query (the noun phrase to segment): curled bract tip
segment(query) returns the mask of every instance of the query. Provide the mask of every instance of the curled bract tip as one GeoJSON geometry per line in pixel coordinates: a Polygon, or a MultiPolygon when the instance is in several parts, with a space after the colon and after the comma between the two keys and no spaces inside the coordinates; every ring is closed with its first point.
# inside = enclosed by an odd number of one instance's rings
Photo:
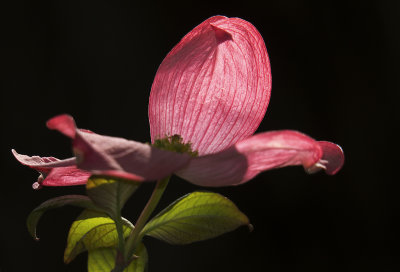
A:
{"type": "Polygon", "coordinates": [[[334,143],[325,141],[319,141],[319,145],[320,145],[323,151],[323,155],[320,161],[320,163],[324,165],[325,169],[325,172],[329,175],[333,175],[337,173],[343,166],[345,158],[344,155],[343,149],[338,145],[334,143]]]}
{"type": "Polygon", "coordinates": [[[215,37],[218,43],[221,43],[228,40],[232,40],[232,35],[228,32],[226,30],[222,29],[211,23],[210,25],[213,30],[215,34],[215,37]]]}
{"type": "Polygon", "coordinates": [[[66,114],[62,114],[54,117],[47,121],[46,126],[50,129],[59,131],[68,137],[74,139],[75,137],[76,131],[76,127],[74,119],[70,115],[66,114]]]}

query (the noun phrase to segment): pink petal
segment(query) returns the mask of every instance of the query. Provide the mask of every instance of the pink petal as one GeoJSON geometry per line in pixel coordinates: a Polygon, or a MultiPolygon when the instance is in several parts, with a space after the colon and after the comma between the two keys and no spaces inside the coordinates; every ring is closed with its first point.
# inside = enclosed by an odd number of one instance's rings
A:
{"type": "Polygon", "coordinates": [[[166,57],[158,69],[151,91],[149,105],[149,116],[152,142],[156,139],[177,134],[181,135],[185,142],[191,142],[193,149],[198,151],[200,155],[212,153],[222,150],[253,134],[263,118],[269,102],[271,87],[271,75],[268,56],[264,42],[260,34],[253,25],[239,18],[228,18],[220,16],[215,16],[205,21],[190,32],[176,45],[166,57]]]}
{"type": "Polygon", "coordinates": [[[75,158],[71,158],[63,160],[58,159],[53,157],[49,157],[29,156],[18,154],[15,150],[11,150],[16,159],[22,164],[30,167],[36,170],[41,173],[36,184],[35,182],[33,186],[36,189],[42,185],[45,186],[66,186],[79,185],[86,184],[87,180],[91,174],[87,171],[81,170],[76,167],[76,162],[75,158]]]}
{"type": "Polygon", "coordinates": [[[54,157],[49,157],[29,156],[20,154],[15,151],[17,150],[12,149],[12,152],[15,158],[22,164],[30,167],[38,171],[49,173],[50,169],[57,167],[61,167],[72,166],[76,164],[76,162],[75,157],[62,160],[58,159],[54,157]]]}
{"type": "Polygon", "coordinates": [[[339,170],[342,160],[336,153],[328,151],[326,156],[322,153],[332,147],[322,142],[322,144],[299,132],[286,130],[287,131],[274,131],[257,134],[239,142],[233,146],[223,151],[213,154],[207,155],[193,159],[186,169],[177,172],[178,175],[197,185],[218,187],[219,186],[237,185],[247,182],[262,171],[293,165],[302,165],[306,169],[326,168],[329,174],[333,174],[332,169],[339,170]]]}
{"type": "Polygon", "coordinates": [[[44,186],[66,186],[81,185],[85,185],[89,177],[92,176],[90,172],[79,169],[75,166],[70,166],[66,167],[61,167],[53,168],[50,172],[40,184],[44,186]]]}
{"type": "Polygon", "coordinates": [[[57,125],[53,127],[68,136],[74,135],[73,146],[79,168],[89,171],[94,174],[101,174],[130,179],[138,181],[147,180],[154,180],[163,178],[186,166],[190,159],[189,155],[166,151],[155,148],[150,145],[115,137],[106,136],[75,129],[75,134],[70,133],[71,124],[75,126],[72,118],[62,117],[58,116],[48,121],[51,125],[55,118],[57,125]]]}

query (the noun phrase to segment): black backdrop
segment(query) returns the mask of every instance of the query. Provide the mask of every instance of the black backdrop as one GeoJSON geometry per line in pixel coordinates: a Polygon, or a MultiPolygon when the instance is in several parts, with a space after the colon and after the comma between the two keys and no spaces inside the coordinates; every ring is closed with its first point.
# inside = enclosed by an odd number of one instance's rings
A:
{"type": "MultiPolygon", "coordinates": [[[[272,98],[265,118],[258,130],[291,129],[302,131],[317,139],[334,141],[343,147],[346,155],[345,167],[335,177],[322,174],[306,175],[300,166],[266,172],[243,186],[215,189],[235,202],[249,217],[255,228],[251,234],[245,227],[216,239],[185,246],[171,246],[150,238],[145,240],[149,253],[150,271],[396,271],[399,250],[395,239],[398,229],[394,223],[398,214],[396,176],[395,128],[398,123],[395,107],[398,101],[399,23],[399,4],[394,1],[268,1],[258,2],[249,0],[238,3],[231,1],[159,1],[11,1],[1,6],[1,141],[0,271],[85,271],[86,258],[84,254],[68,265],[63,265],[62,258],[69,225],[79,213],[79,209],[65,208],[46,213],[39,225],[40,243],[34,242],[26,232],[25,219],[31,210],[46,199],[64,194],[84,193],[84,188],[45,188],[35,192],[30,188],[37,176],[35,172],[19,165],[11,156],[11,147],[24,154],[49,155],[64,158],[71,155],[69,140],[55,132],[46,130],[45,121],[56,114],[69,113],[74,116],[79,126],[99,133],[143,141],[149,141],[147,105],[151,84],[158,66],[171,48],[191,29],[209,17],[218,14],[246,19],[254,24],[265,39],[271,62],[273,78],[272,98]]],[[[152,185],[146,183],[130,200],[123,212],[124,216],[134,221],[152,190],[152,185]]],[[[200,189],[175,177],[161,202],[160,209],[181,195],[200,189]]]]}

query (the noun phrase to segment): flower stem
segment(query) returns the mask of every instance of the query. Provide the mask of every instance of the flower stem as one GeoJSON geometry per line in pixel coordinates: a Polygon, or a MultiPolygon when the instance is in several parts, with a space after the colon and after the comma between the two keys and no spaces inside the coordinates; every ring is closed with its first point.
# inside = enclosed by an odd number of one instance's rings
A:
{"type": "Polygon", "coordinates": [[[117,186],[118,186],[117,191],[118,192],[116,196],[117,198],[116,205],[117,203],[116,210],[116,216],[114,220],[116,226],[116,230],[118,235],[118,248],[116,253],[115,266],[112,272],[122,272],[124,269],[126,261],[125,260],[125,243],[123,227],[123,221],[121,215],[121,208],[123,208],[119,206],[120,202],[120,184],[118,181],[117,186]]]}
{"type": "Polygon", "coordinates": [[[125,260],[131,260],[132,257],[142,237],[140,235],[141,232],[158,203],[166,188],[169,182],[170,176],[165,178],[158,181],[154,190],[152,194],[145,207],[141,213],[135,225],[135,227],[128,238],[125,245],[125,260]]]}

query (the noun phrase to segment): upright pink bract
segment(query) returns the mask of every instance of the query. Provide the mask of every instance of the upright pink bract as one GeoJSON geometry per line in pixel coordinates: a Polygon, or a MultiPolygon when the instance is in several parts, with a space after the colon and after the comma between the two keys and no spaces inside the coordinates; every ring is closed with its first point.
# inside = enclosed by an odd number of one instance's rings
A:
{"type": "Polygon", "coordinates": [[[228,18],[220,16],[215,16],[205,21],[191,31],[173,48],[160,65],[153,83],[149,103],[149,116],[152,142],[156,139],[177,134],[181,136],[185,142],[191,142],[193,149],[198,151],[200,155],[212,153],[222,150],[253,134],[258,127],[265,114],[270,97],[271,87],[271,75],[268,55],[264,42],[260,34],[252,24],[239,18],[228,18]]]}

